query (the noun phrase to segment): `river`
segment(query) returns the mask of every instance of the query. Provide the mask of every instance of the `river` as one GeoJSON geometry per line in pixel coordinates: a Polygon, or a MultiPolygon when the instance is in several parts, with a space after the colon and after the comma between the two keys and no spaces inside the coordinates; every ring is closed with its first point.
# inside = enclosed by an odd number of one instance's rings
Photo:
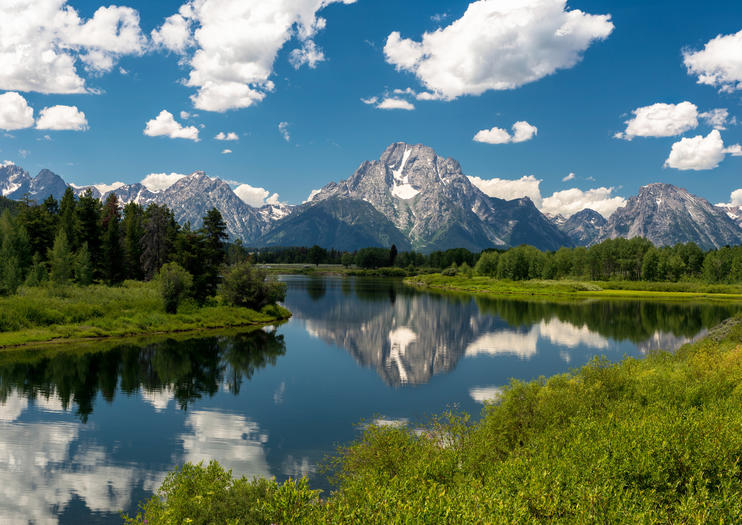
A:
{"type": "Polygon", "coordinates": [[[734,305],[593,300],[560,302],[485,299],[420,292],[394,280],[287,276],[288,293],[285,303],[295,316],[285,324],[244,334],[133,341],[1,353],[0,361],[0,522],[120,523],[120,511],[134,512],[138,502],[151,495],[173,466],[215,458],[238,474],[278,478],[308,476],[316,488],[329,488],[317,467],[338,445],[356,439],[365,423],[414,424],[452,407],[478,416],[486,400],[495,398],[511,378],[527,380],[569,371],[600,355],[615,361],[627,356],[641,357],[657,349],[674,350],[740,309],[734,305]]]}

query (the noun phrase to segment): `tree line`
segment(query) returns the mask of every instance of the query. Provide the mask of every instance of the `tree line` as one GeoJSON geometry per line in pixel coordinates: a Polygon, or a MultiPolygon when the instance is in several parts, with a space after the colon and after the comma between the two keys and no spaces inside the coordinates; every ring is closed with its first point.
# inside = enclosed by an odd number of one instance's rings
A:
{"type": "Polygon", "coordinates": [[[27,199],[14,204],[6,199],[0,200],[3,210],[0,216],[0,294],[14,294],[21,285],[37,286],[45,284],[59,285],[73,283],[86,286],[95,282],[115,285],[127,280],[150,280],[160,276],[166,311],[174,312],[182,299],[189,297],[201,304],[216,294],[218,285],[222,282],[224,294],[232,304],[257,308],[283,298],[282,287],[269,279],[260,271],[244,263],[246,256],[239,247],[227,244],[227,228],[219,211],[214,207],[205,214],[201,228],[193,229],[190,224],[179,225],[168,207],[152,203],[145,207],[133,202],[123,206],[112,192],[103,203],[89,190],[79,197],[68,187],[59,202],[51,195],[39,205],[27,199]]]}
{"type": "Polygon", "coordinates": [[[542,251],[532,246],[524,245],[504,250],[492,249],[477,253],[461,248],[423,254],[415,251],[399,252],[393,245],[391,249],[374,247],[348,252],[324,249],[318,246],[307,248],[275,248],[255,250],[251,255],[257,263],[339,264],[367,269],[394,267],[404,269],[409,273],[441,270],[450,275],[462,273],[514,280],[540,279],[613,280],[672,282],[688,280],[710,283],[742,283],[742,246],[726,246],[719,249],[704,251],[693,242],[662,247],[654,246],[649,240],[638,237],[631,239],[618,238],[604,241],[591,247],[563,248],[556,251],[542,251]]]}

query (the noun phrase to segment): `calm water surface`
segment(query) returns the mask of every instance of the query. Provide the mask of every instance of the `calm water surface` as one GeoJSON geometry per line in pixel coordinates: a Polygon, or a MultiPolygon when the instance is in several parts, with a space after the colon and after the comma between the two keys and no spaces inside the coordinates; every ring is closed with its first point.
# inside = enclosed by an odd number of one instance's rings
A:
{"type": "Polygon", "coordinates": [[[316,487],[328,488],[316,469],[319,462],[338,445],[358,437],[360,420],[407,421],[412,424],[452,406],[478,415],[484,402],[511,378],[529,379],[570,370],[601,354],[614,361],[626,355],[639,356],[658,348],[675,349],[738,310],[736,306],[598,301],[561,304],[504,300],[485,300],[421,293],[393,280],[285,277],[289,287],[286,304],[295,316],[282,326],[236,336],[134,343],[115,346],[0,353],[0,523],[119,523],[121,510],[133,512],[141,499],[148,497],[175,465],[215,458],[238,474],[284,478],[308,475],[316,487]]]}

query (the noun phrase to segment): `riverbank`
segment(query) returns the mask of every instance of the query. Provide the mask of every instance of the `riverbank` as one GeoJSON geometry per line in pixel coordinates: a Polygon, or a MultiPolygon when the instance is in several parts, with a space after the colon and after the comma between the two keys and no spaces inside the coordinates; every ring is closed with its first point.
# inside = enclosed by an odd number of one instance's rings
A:
{"type": "Polygon", "coordinates": [[[742,301],[742,285],[715,285],[692,282],[598,281],[557,281],[537,280],[517,281],[501,280],[485,277],[445,276],[438,274],[412,276],[404,280],[405,284],[419,288],[443,291],[449,291],[486,296],[513,296],[555,298],[597,298],[630,299],[679,300],[742,301]]]}
{"type": "Polygon", "coordinates": [[[502,388],[494,404],[486,405],[481,421],[473,422],[465,415],[445,415],[424,426],[367,426],[358,441],[342,449],[327,466],[336,488],[323,498],[303,480],[280,484],[265,480],[234,480],[217,464],[185,467],[170,476],[133,523],[233,521],[256,523],[509,523],[513,522],[606,523],[736,523],[742,521],[742,366],[742,316],[737,316],[712,329],[707,337],[674,353],[653,353],[641,359],[628,358],[614,365],[598,358],[577,371],[527,383],[516,381],[502,388]]]}
{"type": "Polygon", "coordinates": [[[103,339],[203,331],[275,324],[290,317],[291,313],[283,307],[275,305],[263,308],[260,312],[244,308],[223,305],[217,300],[202,307],[190,301],[182,305],[177,314],[165,314],[161,297],[155,284],[128,281],[121,286],[111,287],[102,285],[47,287],[25,287],[16,295],[0,298],[0,349],[16,348],[49,344],[64,344],[103,339]]]}

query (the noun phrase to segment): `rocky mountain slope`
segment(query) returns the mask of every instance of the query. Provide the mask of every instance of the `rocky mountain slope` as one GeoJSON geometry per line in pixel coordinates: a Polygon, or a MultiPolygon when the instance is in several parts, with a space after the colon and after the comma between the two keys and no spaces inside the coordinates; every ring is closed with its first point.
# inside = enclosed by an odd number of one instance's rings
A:
{"type": "MultiPolygon", "coordinates": [[[[353,250],[367,246],[397,246],[399,250],[413,249],[426,252],[461,247],[476,251],[486,248],[530,244],[544,250],[555,250],[562,246],[589,245],[611,238],[643,236],[660,245],[692,241],[707,249],[732,244],[742,244],[742,208],[713,206],[708,201],[669,184],[649,184],[607,220],[593,210],[586,209],[568,218],[561,216],[546,218],[527,197],[508,201],[488,196],[472,184],[456,160],[439,157],[430,147],[400,143],[390,145],[378,160],[364,162],[349,179],[326,185],[307,203],[295,207],[274,202],[257,209],[243,202],[226,182],[198,171],[161,191],[153,191],[138,182],[114,188],[102,186],[86,188],[72,186],[78,195],[90,189],[95,197],[105,200],[113,191],[123,204],[134,202],[145,206],[151,203],[166,205],[172,209],[178,222],[198,228],[205,213],[213,206],[221,211],[231,237],[252,246],[318,245],[344,250],[353,250]]],[[[0,163],[0,195],[21,201],[26,195],[39,202],[51,194],[59,200],[68,185],[63,179],[49,170],[43,170],[33,177],[19,166],[0,163]]]]}
{"type": "Polygon", "coordinates": [[[600,236],[607,221],[604,217],[592,209],[587,208],[566,219],[560,216],[555,222],[558,228],[568,236],[576,246],[587,246],[593,243],[600,236]]]}
{"type": "Polygon", "coordinates": [[[257,242],[257,246],[308,246],[319,245],[328,249],[332,248],[343,251],[351,251],[364,247],[378,246],[387,247],[393,244],[401,251],[411,250],[410,242],[386,217],[365,201],[335,196],[315,202],[302,205],[286,218],[278,222],[262,237],[257,242]]]}
{"type": "Polygon", "coordinates": [[[400,142],[388,147],[378,161],[364,162],[349,179],[327,185],[313,198],[312,203],[337,196],[366,201],[391,221],[409,240],[414,249],[424,251],[462,247],[475,251],[494,246],[507,246],[528,243],[543,249],[554,249],[564,245],[571,245],[571,241],[542,215],[528,198],[506,201],[489,197],[473,185],[464,174],[459,163],[453,159],[439,157],[432,148],[422,145],[411,145],[400,142]]]}
{"type": "Polygon", "coordinates": [[[669,184],[655,183],[641,187],[638,195],[630,198],[625,207],[619,209],[608,219],[596,241],[620,237],[631,238],[639,236],[647,238],[656,245],[670,245],[692,241],[704,249],[718,248],[728,244],[733,245],[742,244],[742,228],[731,219],[723,209],[715,206],[705,199],[691,194],[685,190],[669,184]]]}

